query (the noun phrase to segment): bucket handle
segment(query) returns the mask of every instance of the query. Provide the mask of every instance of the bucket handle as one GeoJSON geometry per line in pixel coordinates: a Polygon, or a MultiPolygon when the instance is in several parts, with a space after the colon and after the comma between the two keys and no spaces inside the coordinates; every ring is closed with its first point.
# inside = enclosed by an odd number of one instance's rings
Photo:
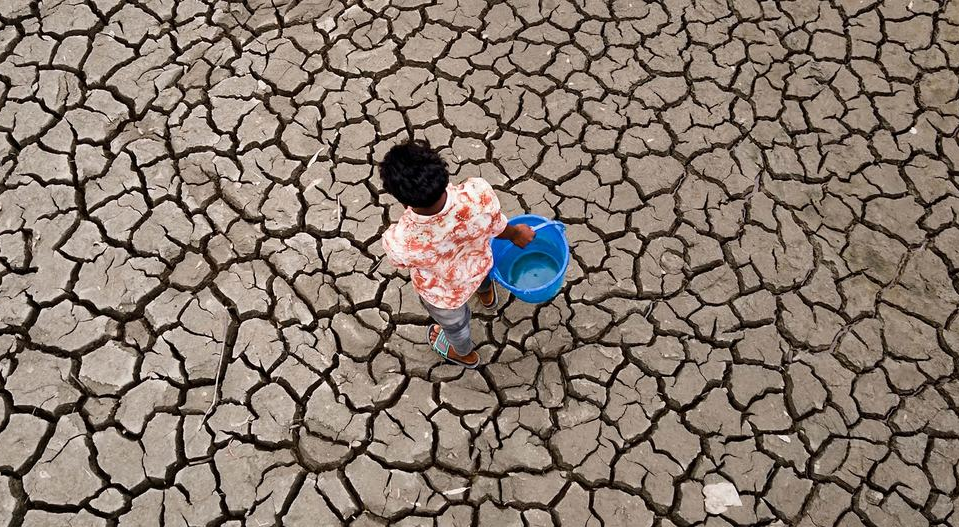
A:
{"type": "Polygon", "coordinates": [[[559,227],[561,231],[565,231],[565,226],[562,222],[555,220],[548,220],[533,227],[531,231],[536,232],[545,227],[552,225],[559,227]]]}

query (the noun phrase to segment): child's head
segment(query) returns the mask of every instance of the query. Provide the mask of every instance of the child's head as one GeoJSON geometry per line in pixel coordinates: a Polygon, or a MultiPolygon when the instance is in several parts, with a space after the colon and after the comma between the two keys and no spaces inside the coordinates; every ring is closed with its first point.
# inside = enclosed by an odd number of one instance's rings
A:
{"type": "Polygon", "coordinates": [[[403,205],[416,208],[425,208],[434,205],[443,194],[448,184],[449,176],[446,163],[426,142],[413,141],[393,146],[379,165],[380,174],[386,191],[396,198],[403,205]]]}

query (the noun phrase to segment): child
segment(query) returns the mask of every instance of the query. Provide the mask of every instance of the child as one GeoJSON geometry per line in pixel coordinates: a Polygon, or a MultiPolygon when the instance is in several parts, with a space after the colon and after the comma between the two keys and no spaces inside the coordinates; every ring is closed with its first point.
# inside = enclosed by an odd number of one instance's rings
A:
{"type": "Polygon", "coordinates": [[[531,228],[525,225],[509,226],[493,189],[484,179],[472,178],[459,185],[450,185],[447,167],[443,159],[424,142],[408,142],[393,147],[385,156],[379,167],[385,190],[407,207],[399,221],[388,229],[382,239],[387,258],[396,268],[409,269],[413,285],[426,309],[436,323],[429,326],[427,337],[431,348],[446,360],[468,368],[477,368],[480,360],[470,336],[471,312],[467,302],[475,292],[484,308],[494,308],[497,304],[496,290],[488,274],[493,264],[490,241],[493,237],[510,240],[519,247],[525,247],[535,236],[531,228]]]}

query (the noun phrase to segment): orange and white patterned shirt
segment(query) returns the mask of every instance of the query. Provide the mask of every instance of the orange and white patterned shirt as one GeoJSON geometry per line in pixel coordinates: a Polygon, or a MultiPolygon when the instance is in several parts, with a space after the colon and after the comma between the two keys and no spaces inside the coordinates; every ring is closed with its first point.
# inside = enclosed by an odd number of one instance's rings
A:
{"type": "Polygon", "coordinates": [[[421,216],[408,208],[397,222],[387,230],[382,239],[387,258],[394,267],[409,270],[414,288],[427,303],[440,308],[453,309],[464,305],[478,288],[489,272],[493,264],[490,240],[503,232],[507,225],[507,219],[500,209],[500,203],[492,187],[484,179],[470,178],[461,184],[447,186],[447,201],[442,211],[432,216],[421,216]]]}

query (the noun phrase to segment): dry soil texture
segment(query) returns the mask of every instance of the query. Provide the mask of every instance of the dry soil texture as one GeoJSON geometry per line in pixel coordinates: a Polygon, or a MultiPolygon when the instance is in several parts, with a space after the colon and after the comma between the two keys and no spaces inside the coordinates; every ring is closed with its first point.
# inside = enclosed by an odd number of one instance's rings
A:
{"type": "Polygon", "coordinates": [[[346,4],[325,0],[0,0],[0,526],[451,526],[959,526],[959,380],[959,187],[959,101],[959,1],[543,0],[377,0],[346,4]],[[527,210],[566,221],[573,254],[565,291],[547,306],[508,302],[498,315],[480,314],[474,325],[486,366],[474,372],[443,364],[423,345],[425,317],[404,275],[381,264],[380,234],[402,210],[380,190],[372,165],[388,147],[411,136],[427,138],[448,158],[456,180],[479,175],[494,184],[509,215],[527,210]]]}

